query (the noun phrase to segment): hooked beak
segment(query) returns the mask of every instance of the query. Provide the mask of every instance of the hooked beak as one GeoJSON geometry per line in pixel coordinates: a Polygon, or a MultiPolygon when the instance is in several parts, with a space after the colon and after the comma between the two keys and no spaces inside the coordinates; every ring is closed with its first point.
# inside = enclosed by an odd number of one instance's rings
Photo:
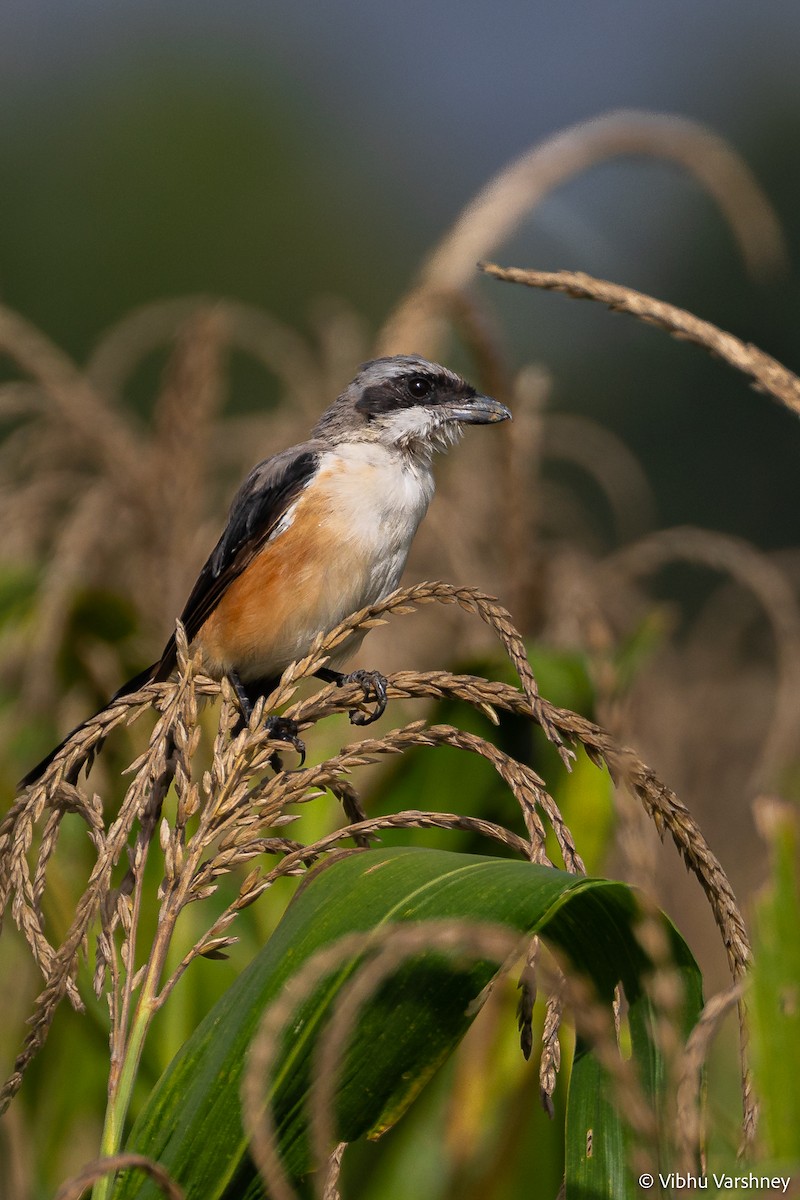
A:
{"type": "Polygon", "coordinates": [[[501,422],[512,418],[511,412],[505,405],[493,398],[478,393],[473,398],[454,405],[447,405],[447,419],[459,422],[477,424],[485,424],[501,422]]]}

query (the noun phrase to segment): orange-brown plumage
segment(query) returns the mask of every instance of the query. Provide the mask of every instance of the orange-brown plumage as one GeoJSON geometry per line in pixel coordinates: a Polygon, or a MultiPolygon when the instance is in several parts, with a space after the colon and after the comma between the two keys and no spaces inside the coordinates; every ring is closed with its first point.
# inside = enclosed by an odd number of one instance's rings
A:
{"type": "MultiPolygon", "coordinates": [[[[235,670],[243,682],[277,675],[291,662],[305,653],[316,634],[327,631],[357,609],[376,600],[397,585],[413,534],[427,507],[429,492],[412,481],[412,488],[395,485],[380,455],[346,449],[327,455],[311,486],[302,492],[286,514],[285,526],[275,533],[239,576],[233,579],[193,640],[203,654],[207,671],[217,675],[235,670]]],[[[361,637],[355,637],[339,650],[338,661],[354,650],[361,637]]]]}
{"type": "Polygon", "coordinates": [[[217,606],[202,626],[195,640],[203,655],[207,669],[216,676],[234,669],[244,681],[279,674],[308,644],[320,627],[321,594],[329,584],[330,552],[329,513],[323,497],[315,490],[300,497],[290,525],[266,544],[244,572],[229,585],[217,606]]]}

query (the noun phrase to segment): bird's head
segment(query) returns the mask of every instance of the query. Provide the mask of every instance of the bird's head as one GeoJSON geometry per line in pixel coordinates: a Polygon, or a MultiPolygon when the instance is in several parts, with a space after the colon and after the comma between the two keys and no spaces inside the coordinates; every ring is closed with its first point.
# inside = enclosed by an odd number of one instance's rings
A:
{"type": "Polygon", "coordinates": [[[376,359],[363,364],[355,378],[317,424],[315,433],[344,440],[362,439],[378,441],[427,457],[435,450],[442,450],[457,440],[466,424],[488,424],[510,419],[510,410],[497,400],[482,394],[458,375],[444,367],[417,356],[405,355],[376,359]]]}

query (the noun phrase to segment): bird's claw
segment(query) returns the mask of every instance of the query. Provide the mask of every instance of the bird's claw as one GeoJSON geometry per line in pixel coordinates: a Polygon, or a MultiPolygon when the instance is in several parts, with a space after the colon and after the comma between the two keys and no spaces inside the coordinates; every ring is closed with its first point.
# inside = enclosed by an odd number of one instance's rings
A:
{"type": "Polygon", "coordinates": [[[300,758],[300,767],[304,764],[306,756],[306,748],[304,743],[298,735],[298,725],[293,719],[285,716],[272,715],[268,717],[265,723],[265,728],[270,737],[287,743],[293,746],[300,758]]]}
{"type": "Polygon", "coordinates": [[[379,719],[384,713],[387,703],[387,678],[377,671],[360,669],[341,676],[340,686],[349,683],[355,683],[361,686],[364,696],[364,703],[374,703],[374,709],[370,712],[364,712],[358,709],[351,710],[349,714],[350,721],[353,725],[362,726],[368,725],[379,719]]]}

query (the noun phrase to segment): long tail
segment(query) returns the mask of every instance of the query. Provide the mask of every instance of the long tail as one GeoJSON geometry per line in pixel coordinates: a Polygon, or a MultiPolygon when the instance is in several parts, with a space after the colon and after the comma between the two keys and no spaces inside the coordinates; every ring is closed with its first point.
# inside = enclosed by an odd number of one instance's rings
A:
{"type": "MultiPolygon", "coordinates": [[[[55,758],[75,734],[79,732],[94,717],[90,717],[76,727],[53,749],[20,780],[16,789],[20,791],[36,782],[55,758]]],[[[126,682],[94,716],[98,715],[103,712],[118,699],[134,693],[157,676],[163,660],[159,660],[148,667],[126,682]]]]}

